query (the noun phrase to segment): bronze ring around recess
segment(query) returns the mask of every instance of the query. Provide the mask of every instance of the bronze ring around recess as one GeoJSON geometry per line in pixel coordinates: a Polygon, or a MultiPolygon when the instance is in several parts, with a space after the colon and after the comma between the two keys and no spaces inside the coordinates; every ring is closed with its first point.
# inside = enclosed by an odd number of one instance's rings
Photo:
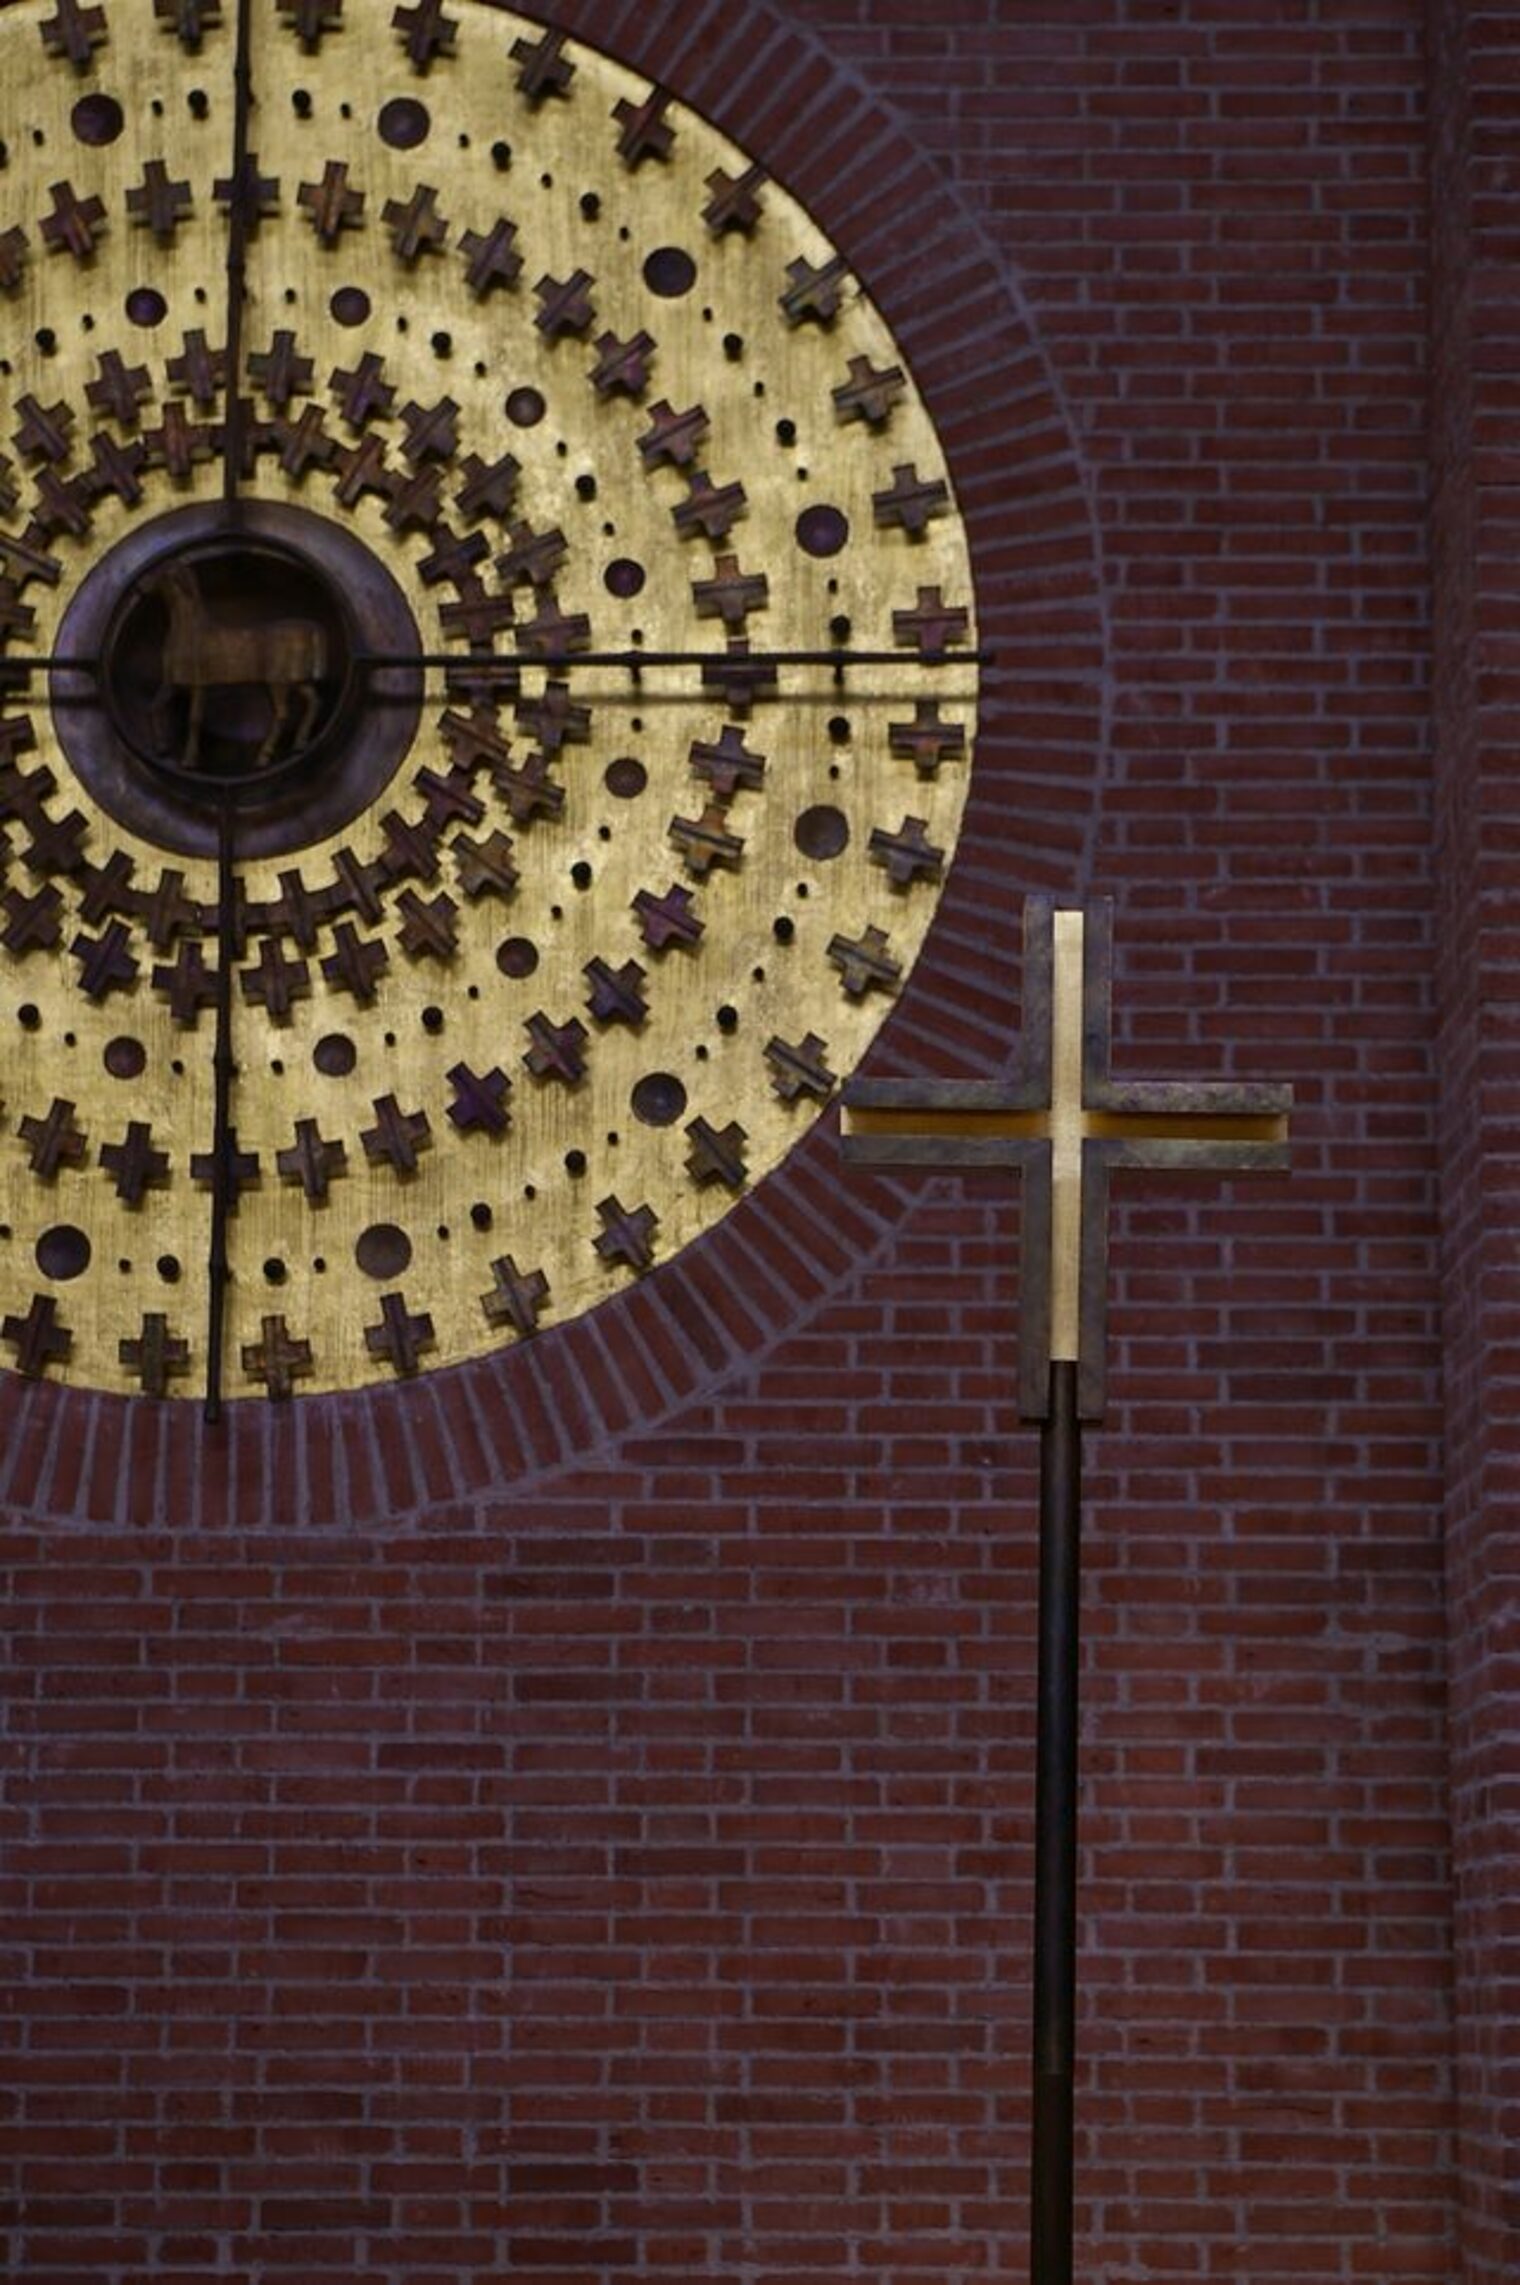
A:
{"type": "Polygon", "coordinates": [[[422,651],[414,616],[393,575],[365,544],[334,521],[302,508],[248,501],[230,531],[221,507],[201,504],[169,512],[135,528],[92,567],[64,613],[56,647],[63,658],[95,663],[54,668],[49,689],[57,735],[79,778],[117,821],[177,855],[215,854],[218,806],[231,791],[242,813],[238,847],[248,857],[283,854],[327,838],[376,801],[411,748],[422,710],[423,672],[410,664],[361,667],[365,653],[403,661],[422,651]]]}

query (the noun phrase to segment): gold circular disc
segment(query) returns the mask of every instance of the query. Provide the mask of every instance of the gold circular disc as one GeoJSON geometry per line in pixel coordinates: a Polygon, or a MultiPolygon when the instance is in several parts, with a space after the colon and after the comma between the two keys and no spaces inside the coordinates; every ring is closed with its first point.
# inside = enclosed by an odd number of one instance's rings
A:
{"type": "Polygon", "coordinates": [[[223,1384],[236,1397],[370,1385],[463,1359],[573,1317],[695,1240],[783,1157],[863,1055],[922,945],[955,844],[967,789],[976,692],[971,568],[943,452],[903,355],[857,280],[801,205],[701,117],[588,47],[478,0],[299,0],[250,10],[249,105],[240,119],[234,1],[23,0],[0,15],[0,83],[8,92],[0,270],[9,352],[0,365],[0,635],[14,660],[0,732],[0,1315],[11,1368],[101,1388],[194,1396],[206,1385],[217,1187],[228,1211],[223,1384]],[[401,616],[366,616],[370,566],[401,616]],[[217,1036],[233,1060],[218,1128],[217,1036]]]}

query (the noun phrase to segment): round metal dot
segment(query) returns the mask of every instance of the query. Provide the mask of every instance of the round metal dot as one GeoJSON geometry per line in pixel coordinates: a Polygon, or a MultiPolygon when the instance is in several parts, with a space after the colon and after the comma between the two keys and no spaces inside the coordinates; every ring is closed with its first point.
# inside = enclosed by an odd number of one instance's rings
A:
{"type": "Polygon", "coordinates": [[[530,385],[512,389],[505,401],[505,410],[508,418],[518,427],[530,427],[536,425],[543,419],[546,409],[546,400],[540,391],[530,385]]]}
{"type": "Polygon", "coordinates": [[[604,782],[609,792],[621,799],[630,799],[641,793],[647,784],[647,770],[640,760],[632,756],[620,756],[609,763],[604,774],[604,782]]]}
{"type": "Polygon", "coordinates": [[[492,1226],[494,1217],[491,1206],[484,1202],[477,1202],[470,1207],[470,1220],[473,1228],[480,1232],[488,1231],[492,1226]]]}
{"type": "Polygon", "coordinates": [[[739,1016],[737,1009],[731,1005],[725,1003],[716,1010],[715,1020],[719,1030],[725,1034],[731,1034],[738,1028],[739,1016]]]}
{"type": "Polygon", "coordinates": [[[848,744],[852,735],[851,723],[848,718],[841,715],[829,718],[827,729],[831,741],[837,745],[848,744]]]}
{"type": "Polygon", "coordinates": [[[82,96],[74,105],[70,115],[71,126],[76,139],[87,145],[102,146],[114,142],[121,134],[124,124],[123,108],[117,99],[103,91],[82,96]]]}
{"type": "Polygon", "coordinates": [[[41,1012],[33,1003],[24,1003],[17,1011],[19,1023],[24,1030],[34,1031],[41,1027],[41,1012]]]}
{"type": "Polygon", "coordinates": [[[538,952],[531,940],[521,937],[506,938],[499,946],[496,957],[498,968],[505,975],[515,978],[523,978],[533,974],[538,964],[538,952]]]}
{"type": "Polygon", "coordinates": [[[377,124],[381,139],[392,148],[411,149],[421,144],[430,132],[431,120],[427,107],[417,99],[409,97],[395,97],[386,102],[379,112],[377,124]]]}
{"type": "Polygon", "coordinates": [[[643,1124],[659,1127],[670,1125],[681,1117],[687,1106],[687,1091],[677,1075],[665,1071],[645,1074],[632,1088],[630,1102],[635,1115],[643,1124]]]}
{"type": "Polygon", "coordinates": [[[796,519],[795,532],[799,546],[808,554],[816,558],[832,557],[841,551],[849,538],[849,520],[842,510],[832,505],[819,503],[806,508],[796,519]]]}
{"type": "Polygon", "coordinates": [[[166,1283],[173,1284],[178,1282],[181,1275],[181,1264],[173,1254],[165,1254],[158,1257],[156,1268],[158,1276],[166,1283]]]}
{"type": "Polygon", "coordinates": [[[609,593],[621,599],[631,599],[641,592],[646,582],[646,574],[643,566],[634,559],[623,557],[609,563],[604,573],[604,583],[609,593]]]}
{"type": "Polygon", "coordinates": [[[445,1017],[443,1008],[433,1005],[423,1008],[420,1020],[425,1031],[432,1035],[440,1033],[444,1027],[445,1017]]]}
{"type": "Polygon", "coordinates": [[[369,318],[372,304],[369,296],[362,288],[350,285],[337,289],[330,298],[330,311],[336,323],[346,327],[355,327],[362,324],[369,318]]]}
{"type": "Polygon", "coordinates": [[[567,1173],[574,1178],[581,1178],[587,1170],[587,1161],[585,1153],[576,1148],[565,1153],[564,1162],[567,1173]]]}
{"type": "Polygon", "coordinates": [[[317,1070],[326,1076],[345,1076],[354,1069],[357,1061],[357,1049],[354,1042],[346,1035],[331,1033],[319,1038],[313,1049],[313,1062],[317,1070]]]}
{"type": "Polygon", "coordinates": [[[285,1262],[277,1257],[270,1257],[263,1263],[263,1274],[266,1281],[274,1285],[280,1285],[286,1281],[287,1269],[285,1262]]]}
{"type": "Polygon", "coordinates": [[[643,280],[652,293],[665,298],[674,298],[689,292],[696,279],[697,267],[693,257],[682,247],[664,246],[653,250],[643,264],[643,280]]]}
{"type": "Polygon", "coordinates": [[[103,1052],[103,1062],[108,1073],[117,1079],[130,1080],[138,1077],[146,1066],[147,1057],[145,1048],[136,1039],[123,1035],[108,1042],[103,1052]]]}
{"type": "Polygon", "coordinates": [[[39,1270],[44,1276],[56,1281],[67,1281],[82,1275],[89,1265],[92,1251],[90,1240],[84,1231],[72,1225],[56,1225],[44,1231],[37,1240],[35,1256],[39,1270]]]}
{"type": "Polygon", "coordinates": [[[789,916],[782,915],[777,917],[773,923],[773,934],[778,943],[787,944],[794,940],[795,932],[795,924],[789,916]]]}
{"type": "Polygon", "coordinates": [[[405,1230],[394,1224],[378,1223],[365,1228],[354,1245],[356,1264],[364,1274],[378,1281],[400,1276],[410,1266],[413,1251],[411,1241],[405,1230]]]}
{"type": "Polygon", "coordinates": [[[151,328],[161,323],[167,313],[167,304],[163,295],[154,288],[144,286],[133,289],[126,297],[125,312],[130,322],[138,327],[151,328]]]}
{"type": "Polygon", "coordinates": [[[816,860],[826,860],[839,856],[847,846],[850,836],[849,823],[843,812],[830,805],[816,805],[803,812],[797,820],[794,829],[794,841],[803,853],[816,860]]]}

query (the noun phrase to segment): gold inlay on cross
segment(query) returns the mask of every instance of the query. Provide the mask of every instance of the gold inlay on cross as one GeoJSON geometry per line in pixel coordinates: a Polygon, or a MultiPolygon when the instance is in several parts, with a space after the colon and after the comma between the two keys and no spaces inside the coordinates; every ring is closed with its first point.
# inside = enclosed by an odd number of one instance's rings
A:
{"type": "Polygon", "coordinates": [[[1103,1411],[1108,1179],[1112,1167],[1257,1173],[1285,1170],[1291,1089],[1274,1084],[1116,1080],[1110,1075],[1112,923],[1110,903],[1056,911],[1047,899],[1031,898],[1025,916],[1024,1024],[1014,1071],[1003,1081],[854,1080],[844,1097],[844,1150],[848,1160],[873,1167],[1007,1164],[1021,1169],[1025,1196],[1025,1259],[1020,1317],[1021,1407],[1027,1418],[1044,1416],[1050,1364],[1077,1362],[1081,1416],[1098,1419],[1103,1411]]]}

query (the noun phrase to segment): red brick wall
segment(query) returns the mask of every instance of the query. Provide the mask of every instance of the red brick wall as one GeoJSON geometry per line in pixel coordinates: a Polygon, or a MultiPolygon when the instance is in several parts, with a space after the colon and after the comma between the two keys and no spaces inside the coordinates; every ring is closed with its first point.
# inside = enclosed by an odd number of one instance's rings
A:
{"type": "MultiPolygon", "coordinates": [[[[924,2281],[1022,2270],[1032,1723],[1033,1451],[1012,1410],[1017,1215],[997,1183],[846,1179],[825,1131],[701,1246],[569,1332],[402,1392],[238,1414],[220,1441],[175,1407],[140,1411],[5,1381],[0,1484],[14,1641],[3,1811],[6,2222],[18,2279],[480,2280],[924,2281]]],[[[1300,1103],[1292,1184],[1227,1196],[1136,1177],[1114,1223],[1113,1406],[1089,1459],[1080,2274],[1103,2285],[1451,2285],[1463,2201],[1471,2285],[1503,2275],[1501,2050],[1476,2013],[1499,1986],[1501,1763],[1481,1758],[1477,1669],[1456,1673],[1465,1940],[1453,1999],[1446,1773],[1432,798],[1426,729],[1426,58],[1415,0],[1063,0],[1061,5],[580,1],[544,13],[613,47],[716,116],[807,199],[874,288],[931,396],[970,524],[994,675],[970,829],[935,934],[876,1065],[981,1072],[1009,1051],[1019,894],[1098,887],[1118,897],[1123,1068],[1291,1078],[1300,1103]],[[1471,2087],[1461,2195],[1449,2146],[1456,2019],[1471,2087]]],[[[1450,1471],[1460,1558],[1453,1650],[1502,1656],[1481,1507],[1503,1454],[1498,1430],[1450,1471]]],[[[1448,1298],[1501,1258],[1500,1202],[1475,1170],[1448,1217],[1448,1298]]],[[[1447,1133],[1464,1140],[1475,1010],[1448,963],[1447,1133]]],[[[1475,1419],[1489,1319],[1448,1301],[1460,1419],[1475,1419]]],[[[1443,692],[1458,711],[1468,605],[1453,605],[1443,692]]],[[[1448,867],[1440,914],[1454,928],[1472,878],[1448,867]]]]}

